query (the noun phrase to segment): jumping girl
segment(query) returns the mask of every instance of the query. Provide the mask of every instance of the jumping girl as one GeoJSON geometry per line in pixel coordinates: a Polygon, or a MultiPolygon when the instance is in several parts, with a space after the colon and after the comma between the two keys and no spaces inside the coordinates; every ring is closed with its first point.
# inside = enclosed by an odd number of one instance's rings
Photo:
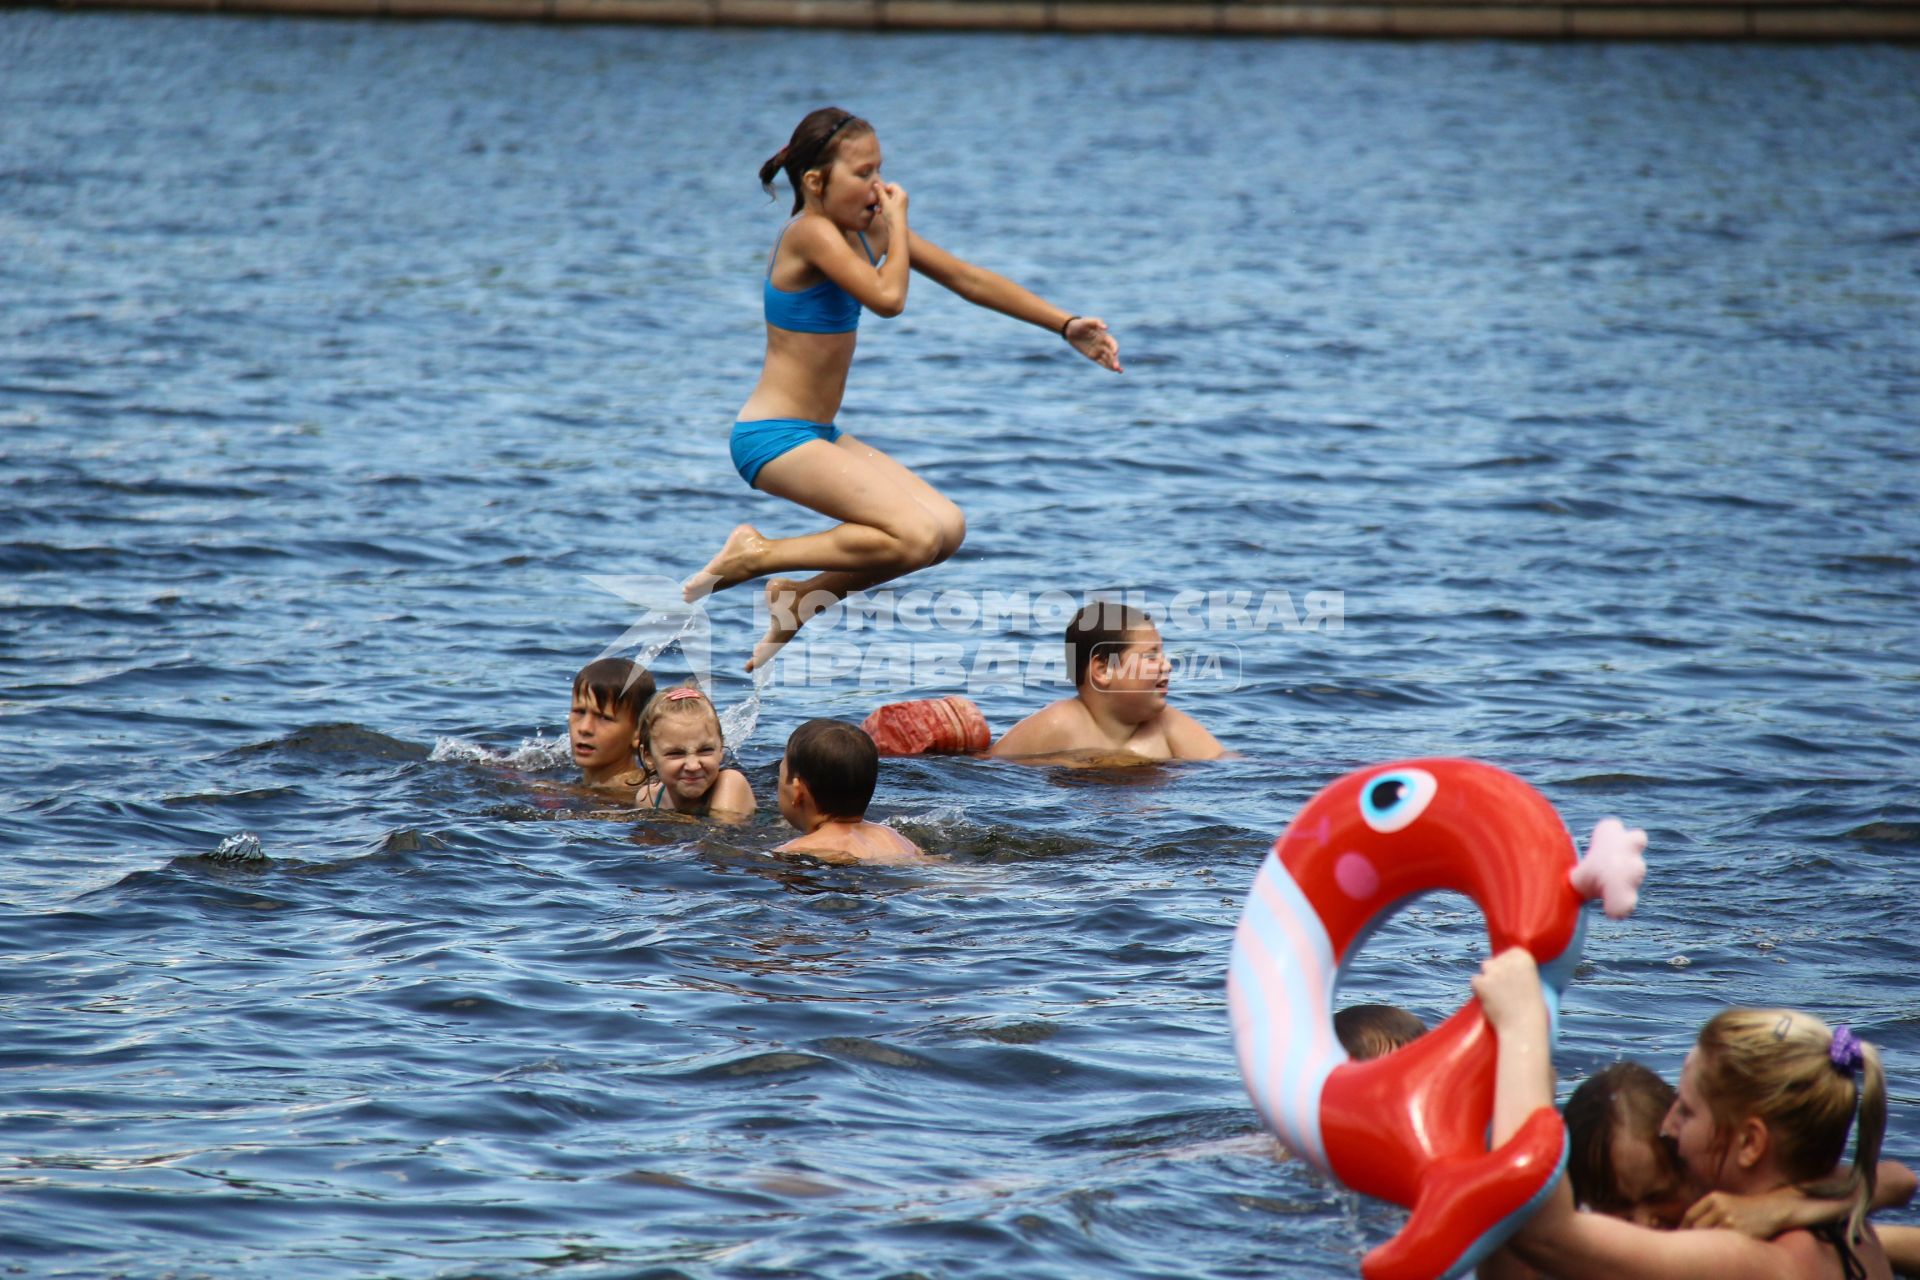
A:
{"type": "Polygon", "coordinates": [[[714,708],[701,691],[689,685],[662,692],[648,704],[639,729],[641,757],[650,778],[636,793],[635,807],[701,817],[747,817],[756,810],[756,801],[749,780],[740,771],[723,767],[724,741],[722,728],[714,708]]]}
{"type": "Polygon", "coordinates": [[[746,483],[840,522],[829,530],[773,540],[742,523],[685,590],[689,600],[772,572],[818,570],[805,581],[774,577],[766,586],[771,625],[746,665],[751,671],[768,662],[808,619],[845,596],[947,559],[962,543],[966,521],[956,505],[899,462],[833,425],[843,397],[862,307],[890,319],[903,311],[913,269],[971,302],[1055,332],[1090,360],[1119,373],[1118,345],[1100,319],[1069,314],[1011,281],[950,254],[908,229],[908,193],[881,178],[881,148],[871,124],[835,106],[807,114],[784,147],[760,168],[761,185],[771,194],[773,177],[784,170],[794,192],[793,216],[776,242],[762,290],[768,344],[761,376],[731,431],[731,457],[746,483]]]}
{"type": "MultiPolygon", "coordinates": [[[[1875,1188],[1876,1163],[1886,1121],[1885,1083],[1877,1051],[1844,1028],[1831,1030],[1811,1016],[1784,1010],[1728,1009],[1707,1022],[1684,1065],[1677,1094],[1660,1128],[1690,1179],[1704,1190],[1754,1194],[1792,1186],[1850,1202],[1847,1220],[1825,1229],[1789,1231],[1761,1240],[1726,1229],[1659,1231],[1600,1213],[1577,1213],[1564,1179],[1510,1244],[1527,1262],[1559,1280],[1698,1280],[1884,1280],[1892,1275],[1882,1244],[1864,1220],[1875,1188]],[[1853,1166],[1836,1182],[1828,1182],[1844,1154],[1850,1129],[1856,1132],[1853,1166]]],[[[1499,1040],[1492,1143],[1501,1144],[1540,1106],[1551,1106],[1553,1094],[1547,1015],[1536,967],[1529,953],[1516,947],[1488,960],[1472,986],[1499,1040]]]]}

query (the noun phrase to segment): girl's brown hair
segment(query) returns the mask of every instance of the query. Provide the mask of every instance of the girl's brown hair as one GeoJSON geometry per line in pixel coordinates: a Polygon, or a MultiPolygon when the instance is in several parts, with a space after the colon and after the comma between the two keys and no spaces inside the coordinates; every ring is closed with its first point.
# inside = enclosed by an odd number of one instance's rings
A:
{"type": "Polygon", "coordinates": [[[794,130],[788,144],[761,166],[759,176],[763,189],[772,196],[774,176],[784,170],[795,194],[791,214],[800,213],[805,204],[804,174],[810,170],[826,168],[832,163],[841,142],[850,137],[873,133],[872,126],[866,121],[838,107],[823,107],[809,113],[794,130]]]}
{"type": "Polygon", "coordinates": [[[1848,1223],[1849,1240],[1857,1240],[1870,1204],[1886,1119],[1885,1083],[1878,1051],[1843,1027],[1832,1031],[1816,1017],[1788,1010],[1728,1009],[1704,1026],[1697,1043],[1701,1089],[1721,1141],[1730,1141],[1735,1125],[1750,1115],[1765,1121],[1782,1171],[1812,1197],[1853,1201],[1848,1223]],[[1848,1172],[1836,1175],[1851,1129],[1857,1125],[1854,1160],[1848,1172]]]}

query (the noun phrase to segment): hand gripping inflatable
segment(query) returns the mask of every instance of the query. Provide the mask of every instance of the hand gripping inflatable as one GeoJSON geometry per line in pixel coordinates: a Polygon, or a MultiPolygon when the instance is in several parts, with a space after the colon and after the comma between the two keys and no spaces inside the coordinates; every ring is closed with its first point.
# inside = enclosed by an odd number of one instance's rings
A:
{"type": "Polygon", "coordinates": [[[1433,1280],[1465,1274],[1519,1226],[1556,1183],[1565,1159],[1565,1129],[1553,1108],[1539,1109],[1500,1149],[1488,1151],[1496,1050],[1494,1035],[1474,998],[1427,1035],[1378,1060],[1353,1063],[1333,1035],[1332,998],[1339,972],[1380,922],[1410,897],[1438,889],[1463,892],[1481,906],[1493,952],[1524,945],[1537,960],[1555,1025],[1560,991],[1571,977],[1584,939],[1583,900],[1603,895],[1610,915],[1630,912],[1644,871],[1644,835],[1609,819],[1597,826],[1587,859],[1577,865],[1573,844],[1550,803],[1530,785],[1491,765],[1463,759],[1420,759],[1370,767],[1342,777],[1315,796],[1281,835],[1259,872],[1236,935],[1227,986],[1242,1077],[1266,1124],[1294,1151],[1356,1190],[1412,1209],[1404,1229],[1362,1259],[1366,1280],[1433,1280]]]}

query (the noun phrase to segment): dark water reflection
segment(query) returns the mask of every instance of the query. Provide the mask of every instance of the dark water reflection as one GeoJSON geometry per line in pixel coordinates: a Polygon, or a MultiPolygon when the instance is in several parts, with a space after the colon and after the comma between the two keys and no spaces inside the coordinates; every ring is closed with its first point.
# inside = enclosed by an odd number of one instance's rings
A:
{"type": "MultiPolygon", "coordinates": [[[[1270,1155],[1237,1084],[1220,992],[1230,932],[1256,861],[1299,803],[1342,770],[1403,754],[1478,754],[1533,779],[1577,830],[1617,811],[1652,832],[1656,877],[1634,923],[1595,926],[1561,1046],[1571,1075],[1626,1051],[1673,1070],[1695,1025],[1722,1002],[1795,1002],[1852,1023],[1890,1050],[1894,1155],[1914,1156],[1916,764],[1916,142],[1920,55],[1903,49],[925,37],[11,13],[0,27],[0,673],[4,673],[0,1250],[22,1275],[1341,1276],[1397,1219],[1270,1155]],[[1114,323],[1130,372],[1096,377],[1041,336],[918,286],[906,317],[869,326],[842,424],[897,451],[970,511],[968,547],[924,580],[936,592],[1083,590],[1345,593],[1345,628],[1207,632],[1233,673],[1178,696],[1243,757],[1217,765],[1078,775],[950,759],[890,765],[879,809],[952,862],[908,871],[770,865],[771,819],[745,830],[612,820],[546,789],[568,676],[633,620],[589,575],[685,575],[738,518],[793,533],[807,522],[739,486],[722,439],[758,359],[757,273],[780,217],[749,184],[800,111],[829,99],[874,118],[922,233],[1114,323]]],[[[1444,1016],[1478,953],[1471,908],[1448,898],[1411,908],[1377,940],[1351,991],[1444,1016]]],[[[903,695],[858,676],[771,686],[738,751],[763,798],[791,726],[903,695]]],[[[744,705],[750,598],[713,606],[722,703],[744,705]]],[[[1050,653],[1057,632],[1037,623],[930,639],[1050,653]]],[[[1052,691],[978,690],[996,728],[1052,691]]]]}

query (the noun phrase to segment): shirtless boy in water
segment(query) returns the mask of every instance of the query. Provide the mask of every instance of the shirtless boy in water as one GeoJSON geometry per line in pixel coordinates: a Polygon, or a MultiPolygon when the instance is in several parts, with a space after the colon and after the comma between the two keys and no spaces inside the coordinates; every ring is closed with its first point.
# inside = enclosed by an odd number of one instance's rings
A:
{"type": "Polygon", "coordinates": [[[587,664],[574,677],[568,718],[570,754],[586,786],[598,790],[631,793],[646,779],[637,759],[639,721],[656,688],[652,674],[625,658],[606,657],[587,664]]]}
{"type": "Polygon", "coordinates": [[[1227,753],[1220,743],[1192,717],[1167,705],[1170,667],[1157,628],[1144,612],[1113,601],[1094,601],[1081,610],[1066,629],[1067,658],[1076,683],[1076,695],[1056,702],[1020,721],[990,748],[993,756],[1026,757],[1074,753],[1085,763],[1122,762],[1131,759],[1216,759],[1227,753]]]}
{"type": "Polygon", "coordinates": [[[870,736],[857,725],[817,718],[800,725],[789,738],[780,768],[778,800],[782,816],[803,834],[775,851],[807,854],[823,861],[839,863],[901,863],[926,861],[926,857],[916,845],[892,828],[864,820],[877,781],[879,753],[870,736]]]}

